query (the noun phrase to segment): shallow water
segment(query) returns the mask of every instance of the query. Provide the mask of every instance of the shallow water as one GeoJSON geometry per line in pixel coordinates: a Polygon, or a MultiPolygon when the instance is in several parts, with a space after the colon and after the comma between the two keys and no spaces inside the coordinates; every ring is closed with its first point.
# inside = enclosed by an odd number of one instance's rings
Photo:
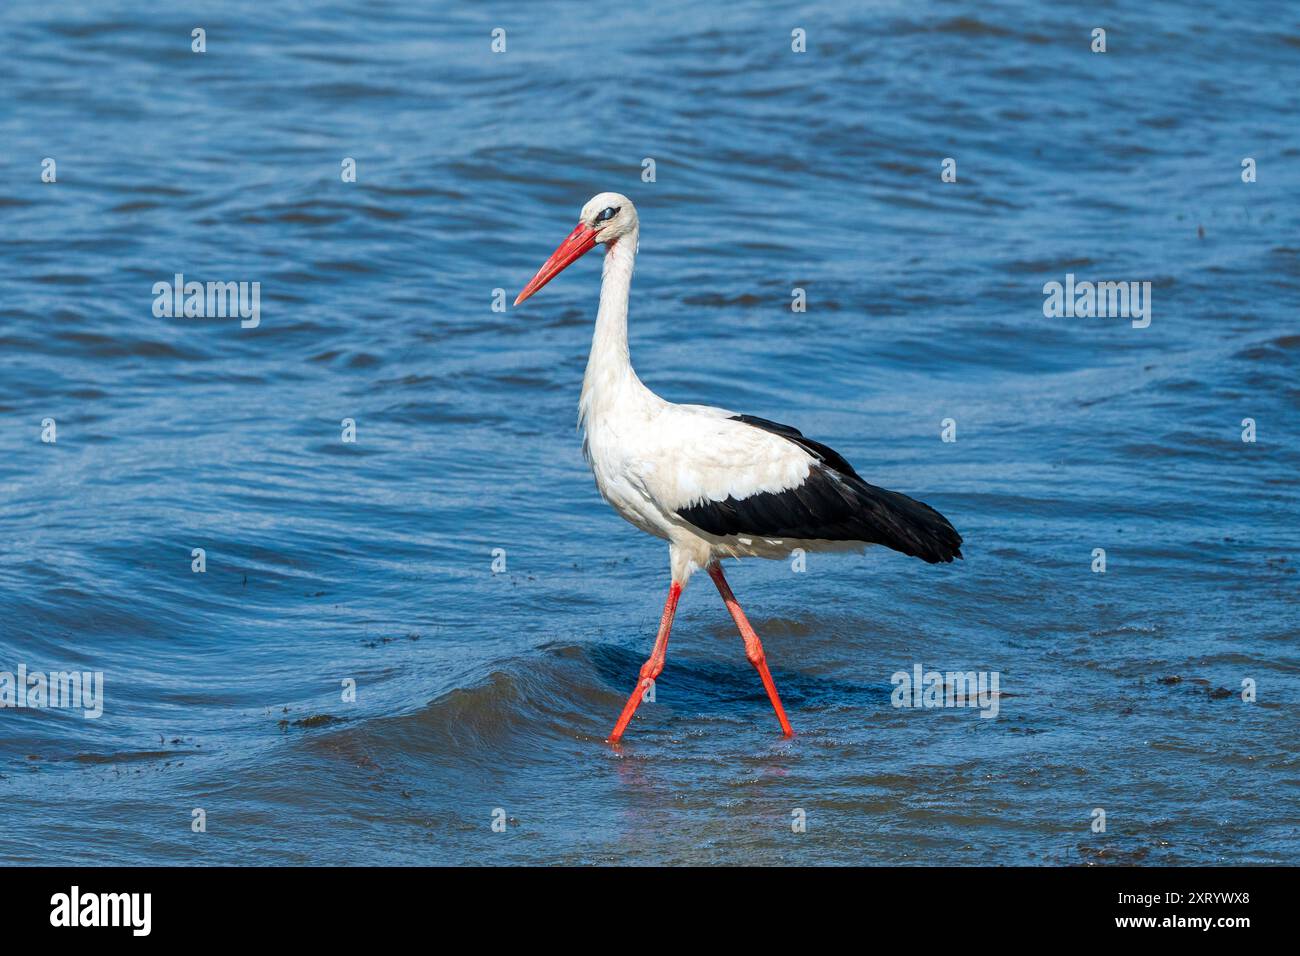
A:
{"type": "Polygon", "coordinates": [[[758,3],[640,7],[233,3],[217,14],[125,3],[8,3],[0,13],[3,322],[0,326],[0,669],[103,671],[104,714],[0,709],[0,858],[19,863],[1290,863],[1299,845],[1297,487],[1300,124],[1296,124],[1300,23],[1295,6],[1112,4],[1103,15],[1061,4],[819,3],[777,13],[758,3]],[[868,480],[930,501],[964,533],[966,561],[935,568],[887,551],[730,566],[729,577],[762,638],[797,735],[784,740],[723,606],[703,575],[686,589],[655,703],[643,705],[621,749],[603,743],[649,649],[668,580],[665,548],[616,518],[594,490],[573,425],[599,280],[595,253],[519,310],[492,311],[495,288],[512,298],[600,189],[631,195],[643,220],[630,338],[640,376],[659,393],[792,423],[843,453],[868,480]],[[1042,286],[1066,277],[1152,281],[1152,321],[1044,317],[1042,286]],[[261,282],[261,321],[154,317],[151,286],[173,277],[261,282]],[[891,675],[914,667],[999,673],[998,711],[893,708],[891,675]],[[1107,27],[1109,53],[1089,52],[1092,27],[1107,27]],[[190,53],[192,27],[206,27],[208,52],[190,53]],[[1242,157],[1258,160],[1258,183],[1240,181],[1242,157]],[[358,182],[340,182],[341,158],[357,159],[358,182]],[[57,183],[39,182],[42,158],[57,160],[57,183]],[[958,182],[939,181],[944,156],[957,159],[958,182]],[[790,312],[792,288],[807,289],[808,312],[790,312]],[[790,52],[793,28],[807,29],[808,53],[790,52]],[[507,29],[507,53],[490,52],[494,27],[507,29]],[[206,549],[206,573],[191,573],[191,548],[206,549]],[[57,443],[41,442],[42,419],[56,419],[57,443]],[[357,442],[341,442],[341,419],[356,420],[357,442]]]}

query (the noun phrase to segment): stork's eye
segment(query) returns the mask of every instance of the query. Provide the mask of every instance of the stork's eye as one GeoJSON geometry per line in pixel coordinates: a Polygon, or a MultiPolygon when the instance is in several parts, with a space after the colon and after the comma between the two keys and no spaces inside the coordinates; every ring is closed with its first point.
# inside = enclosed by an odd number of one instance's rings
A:
{"type": "Polygon", "coordinates": [[[619,211],[621,207],[606,207],[596,218],[595,222],[605,222],[613,218],[619,211]]]}

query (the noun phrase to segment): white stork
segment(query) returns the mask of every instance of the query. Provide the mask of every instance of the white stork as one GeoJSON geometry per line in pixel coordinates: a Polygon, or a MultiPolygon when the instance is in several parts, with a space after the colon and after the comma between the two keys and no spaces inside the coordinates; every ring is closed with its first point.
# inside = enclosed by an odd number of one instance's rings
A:
{"type": "Polygon", "coordinates": [[[948,562],[961,555],[962,538],[941,514],[918,500],[866,483],[840,454],[786,425],[709,406],[671,404],[642,384],[630,363],[627,330],[629,292],[639,237],[638,215],[630,199],[608,191],[586,202],[577,225],[515,299],[516,307],[598,243],[606,244],[599,308],[579,405],[579,426],[585,429],[583,449],[602,496],[626,521],[669,543],[671,581],[654,648],[608,740],[619,741],[644,694],[663,669],[669,635],[680,594],[695,569],[707,568],[742,636],[748,660],[757,669],[785,735],[793,734],[769,671],[763,648],[723,575],[720,558],[744,556],[782,558],[798,547],[807,551],[860,551],[868,545],[880,544],[931,563],[948,562]]]}

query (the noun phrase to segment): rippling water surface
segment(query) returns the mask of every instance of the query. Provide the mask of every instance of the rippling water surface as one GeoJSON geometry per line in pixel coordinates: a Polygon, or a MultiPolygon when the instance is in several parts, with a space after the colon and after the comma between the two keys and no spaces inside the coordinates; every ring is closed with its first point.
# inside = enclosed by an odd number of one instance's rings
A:
{"type": "Polygon", "coordinates": [[[0,709],[0,855],[10,862],[241,863],[1291,863],[1300,840],[1297,751],[1300,218],[1300,15],[1294,5],[835,3],[697,5],[310,3],[17,3],[0,11],[0,442],[0,669],[104,671],[104,715],[93,721],[63,710],[0,709]],[[630,194],[644,224],[630,320],[633,358],[645,382],[671,400],[708,402],[795,425],[842,451],[869,480],[931,501],[966,535],[966,561],[935,568],[890,552],[732,566],[731,581],[762,637],[798,736],[783,740],[726,612],[703,576],[686,590],[663,678],[619,750],[603,743],[649,649],[667,582],[666,549],[615,517],[595,492],[573,428],[600,273],[593,254],[520,310],[492,311],[495,288],[512,297],[601,189],[630,194]],[[999,672],[999,712],[894,709],[891,674],[914,667],[999,672]],[[1066,277],[1152,282],[1152,320],[1044,318],[1042,285],[1066,277]],[[154,282],[186,278],[261,282],[261,323],[152,315],[154,282]],[[1089,52],[1095,26],[1108,29],[1108,53],[1089,52]],[[957,159],[958,182],[940,182],[942,158],[957,159]],[[1241,158],[1257,160],[1258,183],[1241,182],[1241,158]],[[190,52],[193,27],[207,29],[207,53],[190,52]],[[807,30],[808,53],[790,52],[792,29],[807,30]],[[191,573],[191,549],[206,549],[207,573],[191,573]],[[358,182],[341,182],[342,157],[356,159],[358,182]],[[39,181],[44,157],[57,161],[57,183],[39,181]],[[808,311],[790,311],[792,288],[807,290],[808,311]]]}

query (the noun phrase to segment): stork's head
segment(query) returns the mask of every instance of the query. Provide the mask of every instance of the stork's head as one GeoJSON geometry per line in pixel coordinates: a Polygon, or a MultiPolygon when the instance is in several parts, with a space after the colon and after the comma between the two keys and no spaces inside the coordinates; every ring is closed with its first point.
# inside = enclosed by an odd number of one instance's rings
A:
{"type": "Polygon", "coordinates": [[[524,288],[515,301],[516,306],[539,290],[564,269],[599,243],[611,245],[623,237],[636,232],[638,225],[637,213],[631,200],[619,193],[605,192],[595,196],[584,205],[577,225],[524,288]]]}

